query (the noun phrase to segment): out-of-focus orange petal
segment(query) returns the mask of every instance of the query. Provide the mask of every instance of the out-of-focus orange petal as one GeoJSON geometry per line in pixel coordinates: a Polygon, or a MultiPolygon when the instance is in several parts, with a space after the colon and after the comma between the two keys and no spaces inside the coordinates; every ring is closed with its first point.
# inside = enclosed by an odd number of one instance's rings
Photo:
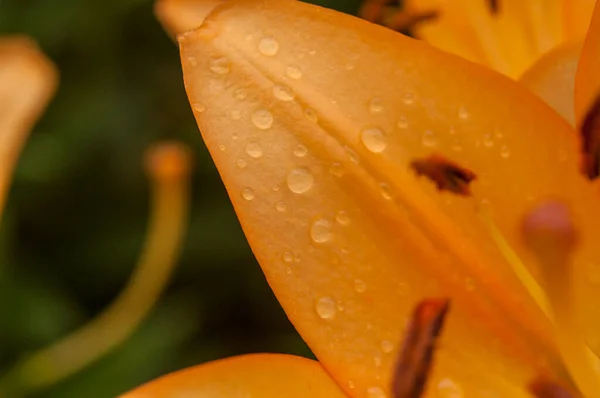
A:
{"type": "Polygon", "coordinates": [[[582,42],[569,42],[557,47],[546,54],[542,57],[523,74],[518,81],[524,85],[543,99],[549,105],[553,108],[573,126],[575,127],[574,102],[575,77],[581,52],[582,42]]]}
{"type": "Polygon", "coordinates": [[[583,122],[583,118],[588,109],[592,104],[594,100],[600,93],[600,75],[598,72],[600,69],[600,3],[595,8],[583,48],[576,77],[575,90],[575,112],[576,120],[578,124],[583,122]]]}
{"type": "Polygon", "coordinates": [[[54,66],[49,59],[45,57],[30,39],[24,37],[0,38],[0,209],[3,208],[15,163],[31,129],[45,108],[57,85],[58,77],[54,66]]]}
{"type": "Polygon", "coordinates": [[[121,398],[181,398],[185,397],[204,398],[245,398],[249,397],[272,398],[286,397],[295,398],[342,398],[346,396],[324,370],[318,362],[295,356],[276,354],[253,354],[220,360],[176,372],[153,381],[121,396],[121,398]]]}
{"type": "Polygon", "coordinates": [[[562,0],[565,23],[565,29],[568,40],[579,40],[583,39],[586,35],[590,24],[590,20],[597,0],[562,0]]]}
{"type": "MultiPolygon", "coordinates": [[[[454,304],[430,388],[436,390],[455,389],[477,397],[492,389],[508,396],[519,396],[533,376],[556,369],[548,323],[514,280],[474,208],[490,213],[498,228],[527,264],[533,263],[520,242],[520,219],[535,201],[552,197],[562,198],[581,214],[594,215],[592,188],[578,173],[578,137],[565,121],[533,94],[511,80],[411,39],[360,20],[298,1],[232,1],[212,12],[202,27],[180,38],[186,88],[203,136],[219,169],[253,250],[289,317],[322,362],[348,392],[358,395],[385,390],[405,322],[414,304],[424,297],[451,295],[454,304]],[[458,198],[450,193],[439,193],[428,179],[415,177],[408,168],[412,160],[438,154],[474,172],[478,178],[472,185],[473,198],[458,198]]],[[[588,220],[584,231],[599,231],[588,220]]],[[[586,243],[587,255],[598,250],[586,243]]]]}
{"type": "Polygon", "coordinates": [[[203,21],[213,8],[218,5],[228,0],[205,0],[201,1],[195,0],[157,0],[155,3],[155,14],[165,29],[173,38],[179,34],[193,29],[201,25],[203,21]]]}

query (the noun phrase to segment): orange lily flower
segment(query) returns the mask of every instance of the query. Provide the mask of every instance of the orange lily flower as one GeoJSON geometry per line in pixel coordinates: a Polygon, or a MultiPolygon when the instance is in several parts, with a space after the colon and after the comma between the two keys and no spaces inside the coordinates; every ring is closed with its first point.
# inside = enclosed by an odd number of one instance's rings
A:
{"type": "MultiPolygon", "coordinates": [[[[586,118],[580,133],[531,91],[500,73],[371,23],[319,7],[288,0],[239,0],[221,1],[163,0],[157,8],[164,24],[174,33],[194,28],[178,37],[187,93],[202,135],[217,165],[250,244],[270,284],[293,324],[319,359],[319,363],[293,357],[261,355],[227,359],[170,375],[122,396],[126,398],[196,396],[293,396],[412,397],[389,387],[398,381],[397,358],[406,356],[399,339],[409,329],[405,343],[410,347],[415,320],[410,314],[416,304],[429,297],[449,297],[453,303],[424,395],[432,397],[552,397],[564,388],[587,397],[600,397],[600,377],[598,363],[600,320],[595,314],[600,303],[600,248],[594,238],[599,235],[596,170],[581,171],[581,165],[594,165],[597,158],[598,110],[583,97],[586,118]]],[[[593,46],[600,35],[600,13],[597,9],[584,49],[577,81],[592,87],[593,46]]]]}

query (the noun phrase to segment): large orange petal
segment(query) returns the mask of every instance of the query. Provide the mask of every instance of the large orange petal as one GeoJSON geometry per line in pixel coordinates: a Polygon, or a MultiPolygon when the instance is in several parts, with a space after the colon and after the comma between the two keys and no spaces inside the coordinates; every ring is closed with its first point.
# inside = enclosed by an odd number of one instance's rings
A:
{"type": "MultiPolygon", "coordinates": [[[[232,1],[216,9],[199,29],[181,37],[180,42],[187,91],[203,136],[218,166],[254,252],[286,312],[327,369],[347,388],[359,395],[386,388],[401,334],[412,305],[425,296],[450,295],[455,302],[431,388],[458,388],[477,397],[490,388],[514,397],[537,372],[556,370],[548,322],[516,283],[473,207],[489,209],[499,229],[528,264],[532,262],[518,239],[521,217],[534,201],[556,196],[571,204],[579,215],[588,213],[584,231],[595,232],[592,189],[578,173],[578,139],[568,124],[538,98],[506,78],[388,30],[348,16],[298,2],[274,1],[232,1]],[[412,176],[408,166],[412,160],[438,153],[472,170],[479,176],[473,186],[474,200],[437,192],[429,181],[412,176]],[[456,366],[457,360],[471,366],[456,366]]],[[[585,241],[586,256],[598,250],[585,241]]]]}
{"type": "Polygon", "coordinates": [[[57,73],[52,63],[44,56],[30,39],[24,37],[0,38],[0,215],[6,197],[15,163],[30,130],[45,108],[57,85],[57,73]]]}
{"type": "Polygon", "coordinates": [[[565,27],[567,38],[571,40],[582,40],[586,35],[590,24],[590,20],[597,0],[562,0],[565,20],[565,27]]]}
{"type": "Polygon", "coordinates": [[[549,105],[553,108],[573,126],[575,126],[574,92],[575,88],[575,77],[581,52],[582,42],[568,42],[557,47],[545,54],[520,77],[519,82],[524,85],[539,96],[549,105]]]}
{"type": "Polygon", "coordinates": [[[318,362],[299,357],[276,354],[256,354],[229,358],[205,364],[173,373],[146,384],[121,396],[120,398],[181,398],[185,397],[204,398],[245,398],[249,397],[272,398],[286,397],[295,398],[313,397],[318,398],[341,398],[346,396],[324,370],[318,362]]]}
{"type": "Polygon", "coordinates": [[[593,102],[593,101],[600,93],[600,76],[598,72],[600,69],[600,3],[595,8],[583,48],[576,78],[575,93],[575,113],[577,123],[581,123],[586,112],[593,102]]]}

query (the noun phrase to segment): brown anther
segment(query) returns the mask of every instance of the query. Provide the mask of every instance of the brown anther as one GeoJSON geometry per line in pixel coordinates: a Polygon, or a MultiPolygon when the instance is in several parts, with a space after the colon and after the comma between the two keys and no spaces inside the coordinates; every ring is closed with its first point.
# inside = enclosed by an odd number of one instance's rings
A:
{"type": "Polygon", "coordinates": [[[420,302],[414,310],[411,322],[404,338],[403,347],[394,372],[392,383],[393,398],[417,398],[422,397],[433,360],[433,356],[437,340],[441,332],[450,304],[449,299],[427,299],[420,302]]]}
{"type": "Polygon", "coordinates": [[[190,148],[183,143],[171,141],[157,143],[148,148],[145,155],[145,162],[146,170],[154,177],[161,179],[174,179],[181,178],[181,176],[189,173],[192,166],[192,156],[190,148]]]}
{"type": "Polygon", "coordinates": [[[430,21],[439,17],[439,12],[435,10],[418,11],[407,7],[399,7],[399,0],[367,0],[362,4],[358,14],[361,18],[387,27],[393,30],[401,32],[408,32],[417,25],[424,22],[430,21]]]}
{"type": "Polygon", "coordinates": [[[582,166],[582,171],[589,179],[594,180],[600,175],[600,93],[595,99],[593,103],[585,115],[580,131],[582,142],[582,152],[583,157],[582,166]]]}
{"type": "Polygon", "coordinates": [[[575,398],[575,395],[565,388],[557,383],[542,377],[539,377],[529,384],[528,388],[534,398],[575,398]]]}
{"type": "Polygon", "coordinates": [[[469,185],[477,176],[471,171],[439,155],[432,155],[428,158],[414,160],[410,165],[417,175],[421,176],[425,176],[434,182],[440,191],[446,190],[462,196],[471,196],[469,185]]]}
{"type": "Polygon", "coordinates": [[[499,12],[500,0],[485,0],[486,3],[492,15],[497,15],[499,12]]]}

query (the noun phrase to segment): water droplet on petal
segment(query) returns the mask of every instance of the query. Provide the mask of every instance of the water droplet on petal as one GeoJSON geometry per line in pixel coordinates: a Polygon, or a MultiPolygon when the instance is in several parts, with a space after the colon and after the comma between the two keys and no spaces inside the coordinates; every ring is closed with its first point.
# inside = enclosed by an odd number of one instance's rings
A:
{"type": "Polygon", "coordinates": [[[352,381],[348,381],[348,383],[347,384],[349,389],[354,389],[355,387],[355,383],[352,381]]]}
{"type": "Polygon", "coordinates": [[[296,80],[301,79],[303,74],[299,67],[294,65],[291,65],[286,68],[286,75],[290,78],[296,80]]]}
{"type": "Polygon", "coordinates": [[[347,154],[349,160],[353,163],[357,164],[359,161],[359,157],[357,153],[351,148],[347,146],[344,147],[346,148],[344,148],[347,154]]]}
{"type": "Polygon", "coordinates": [[[240,120],[242,116],[241,112],[238,110],[232,110],[230,114],[231,119],[234,120],[240,120]]]}
{"type": "Polygon", "coordinates": [[[318,299],[315,306],[316,311],[318,316],[322,319],[326,319],[326,320],[334,318],[337,312],[335,300],[330,297],[323,297],[318,299]]]}
{"type": "Polygon", "coordinates": [[[442,378],[437,385],[437,389],[438,395],[442,398],[464,398],[464,393],[461,387],[455,382],[449,378],[442,378]]]}
{"type": "Polygon", "coordinates": [[[242,88],[238,88],[240,89],[236,89],[234,93],[234,97],[239,100],[242,100],[246,98],[248,94],[247,93],[246,89],[242,88]]]}
{"type": "Polygon", "coordinates": [[[211,71],[217,74],[223,75],[229,73],[231,66],[229,60],[225,57],[220,57],[218,58],[214,58],[210,60],[209,67],[211,71]]]}
{"type": "Polygon", "coordinates": [[[279,50],[280,46],[278,41],[275,39],[271,37],[267,37],[260,40],[258,47],[260,53],[266,56],[273,56],[277,54],[279,50]]]}
{"type": "Polygon", "coordinates": [[[387,138],[384,134],[379,128],[371,127],[362,130],[361,134],[361,138],[362,142],[366,148],[370,151],[374,153],[379,153],[385,150],[387,146],[387,138]]]}
{"type": "Polygon", "coordinates": [[[245,188],[242,193],[242,197],[245,199],[249,201],[254,199],[255,195],[253,190],[250,188],[245,188]]]}
{"type": "Polygon", "coordinates": [[[393,198],[392,191],[391,193],[391,188],[388,184],[384,183],[381,183],[380,186],[380,191],[383,198],[387,200],[392,200],[393,198]]]}
{"type": "Polygon", "coordinates": [[[367,287],[366,282],[360,279],[355,279],[354,283],[355,291],[358,293],[362,293],[366,291],[367,287]]]}
{"type": "Polygon", "coordinates": [[[293,154],[298,157],[303,157],[307,155],[308,149],[303,145],[300,144],[296,146],[293,151],[293,154]]]}
{"type": "Polygon", "coordinates": [[[346,211],[341,210],[336,213],[336,221],[340,224],[345,226],[349,224],[350,223],[350,219],[346,211]]]}
{"type": "Polygon", "coordinates": [[[287,183],[289,190],[297,194],[301,194],[306,192],[311,189],[314,183],[314,178],[312,174],[308,169],[304,168],[297,168],[290,171],[287,176],[287,183]]]}
{"type": "Polygon", "coordinates": [[[369,109],[372,114],[382,113],[383,109],[383,104],[381,98],[376,97],[376,98],[371,99],[369,103],[369,109]]]}
{"type": "Polygon", "coordinates": [[[500,153],[501,157],[505,159],[508,159],[511,155],[510,149],[506,146],[502,146],[500,153]]]}
{"type": "Polygon", "coordinates": [[[329,169],[330,174],[335,175],[333,176],[339,177],[343,176],[344,172],[344,169],[341,163],[336,162],[332,164],[329,169]]]}
{"type": "Polygon", "coordinates": [[[247,166],[247,161],[243,159],[238,159],[236,162],[236,164],[238,167],[243,169],[244,168],[247,166]]]}
{"type": "Polygon", "coordinates": [[[404,117],[400,117],[397,123],[397,127],[400,129],[404,129],[408,128],[408,122],[406,118],[404,117]]]}
{"type": "Polygon", "coordinates": [[[386,394],[385,393],[381,388],[377,387],[369,387],[367,390],[367,397],[370,398],[386,398],[386,394]]]}
{"type": "Polygon", "coordinates": [[[226,151],[226,146],[223,144],[219,144],[218,147],[220,151],[226,151]]]}
{"type": "Polygon", "coordinates": [[[286,102],[294,100],[295,96],[295,94],[290,87],[283,85],[276,85],[273,89],[273,94],[278,100],[286,102]]]}
{"type": "Polygon", "coordinates": [[[266,109],[259,109],[254,111],[251,118],[254,125],[258,128],[262,130],[266,130],[272,127],[274,120],[272,113],[266,109]]]}
{"type": "Polygon", "coordinates": [[[409,106],[414,104],[415,98],[414,94],[410,93],[405,93],[402,100],[405,105],[409,106]]]}
{"type": "Polygon", "coordinates": [[[313,109],[311,108],[307,108],[304,113],[305,113],[306,118],[310,121],[314,123],[317,123],[318,121],[318,116],[317,112],[313,109]]]}
{"type": "Polygon", "coordinates": [[[333,238],[333,234],[331,230],[331,222],[325,219],[318,219],[312,223],[310,230],[310,235],[312,240],[316,243],[324,243],[329,241],[333,238]]]}
{"type": "Polygon", "coordinates": [[[294,257],[292,253],[289,251],[285,251],[282,257],[284,262],[289,263],[293,262],[294,257]]]}
{"type": "Polygon", "coordinates": [[[380,367],[382,363],[382,358],[379,356],[375,356],[373,359],[375,367],[380,367]]]}
{"type": "Polygon", "coordinates": [[[280,212],[285,212],[287,209],[287,205],[282,201],[278,201],[275,205],[275,209],[280,212]]]}
{"type": "Polygon", "coordinates": [[[263,151],[261,147],[258,143],[251,142],[246,145],[245,150],[248,155],[253,158],[258,158],[262,157],[263,153],[263,151]]]}
{"type": "Polygon", "coordinates": [[[494,143],[492,135],[488,133],[486,133],[483,138],[483,145],[488,148],[490,148],[494,146],[494,143]]]}
{"type": "Polygon", "coordinates": [[[434,132],[429,130],[422,133],[422,145],[426,147],[435,147],[437,144],[437,139],[434,132]]]}
{"type": "Polygon", "coordinates": [[[192,105],[193,110],[199,113],[201,113],[205,111],[206,110],[206,106],[202,102],[196,101],[197,102],[193,102],[192,105]]]}
{"type": "Polygon", "coordinates": [[[470,114],[468,110],[464,107],[460,107],[458,111],[458,117],[463,120],[466,120],[470,118],[470,114]]]}
{"type": "Polygon", "coordinates": [[[384,353],[389,353],[394,349],[394,345],[391,341],[387,340],[383,340],[381,343],[381,348],[384,353]]]}
{"type": "Polygon", "coordinates": [[[191,66],[196,67],[198,63],[196,58],[193,56],[188,56],[187,59],[191,66]]]}

